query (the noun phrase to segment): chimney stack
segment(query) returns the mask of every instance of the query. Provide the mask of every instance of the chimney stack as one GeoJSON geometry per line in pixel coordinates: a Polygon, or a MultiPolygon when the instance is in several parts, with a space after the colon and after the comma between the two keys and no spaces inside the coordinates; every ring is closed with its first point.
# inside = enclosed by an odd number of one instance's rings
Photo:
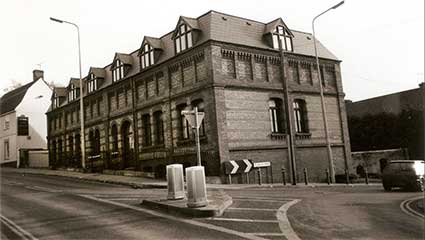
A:
{"type": "Polygon", "coordinates": [[[33,70],[33,81],[35,81],[41,78],[44,78],[44,72],[41,70],[33,70]]]}

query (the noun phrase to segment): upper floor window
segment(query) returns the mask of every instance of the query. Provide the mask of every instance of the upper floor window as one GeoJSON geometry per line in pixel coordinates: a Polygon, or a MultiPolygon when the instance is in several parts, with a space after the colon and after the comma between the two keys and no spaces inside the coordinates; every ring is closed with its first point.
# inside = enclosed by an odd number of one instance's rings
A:
{"type": "Polygon", "coordinates": [[[87,83],[88,87],[88,93],[90,93],[97,90],[98,86],[98,81],[96,76],[92,73],[90,75],[87,83]]]}
{"type": "Polygon", "coordinates": [[[53,100],[53,107],[55,108],[60,106],[60,103],[59,98],[56,93],[54,93],[53,100]]]}
{"type": "Polygon", "coordinates": [[[271,99],[273,100],[269,100],[269,110],[271,129],[272,133],[282,133],[284,132],[283,121],[282,104],[282,101],[279,99],[271,99]]]}
{"type": "Polygon", "coordinates": [[[10,152],[9,145],[9,141],[10,140],[6,139],[4,141],[4,159],[6,159],[6,160],[10,158],[10,152]]]}
{"type": "Polygon", "coordinates": [[[281,45],[282,49],[288,51],[293,51],[292,43],[292,39],[290,33],[282,26],[277,26],[275,31],[272,33],[273,41],[273,48],[277,49],[281,49],[279,45],[281,45]]]}
{"type": "Polygon", "coordinates": [[[307,133],[309,132],[308,128],[307,115],[306,105],[305,101],[300,99],[296,99],[293,103],[293,107],[295,123],[295,127],[296,133],[307,133]]]}
{"type": "Polygon", "coordinates": [[[176,53],[178,53],[192,47],[192,30],[185,24],[183,24],[179,26],[174,40],[175,41],[175,45],[176,53]]]}
{"type": "Polygon", "coordinates": [[[124,66],[123,62],[119,59],[118,58],[115,62],[114,68],[112,70],[112,78],[113,82],[117,81],[123,78],[124,78],[124,66]]]}
{"type": "Polygon", "coordinates": [[[5,116],[4,121],[4,128],[2,129],[7,130],[8,130],[10,126],[10,123],[9,116],[5,116]]]}
{"type": "Polygon", "coordinates": [[[154,64],[154,50],[151,45],[150,45],[146,43],[142,48],[144,49],[142,51],[140,57],[141,68],[143,69],[148,67],[154,64]]]}
{"type": "Polygon", "coordinates": [[[73,101],[78,98],[80,93],[79,88],[78,88],[73,84],[71,84],[70,87],[70,89],[68,93],[68,99],[69,101],[73,101]]]}
{"type": "Polygon", "coordinates": [[[112,147],[112,151],[113,153],[118,152],[118,129],[116,124],[112,125],[111,129],[111,133],[112,141],[111,140],[112,147]]]}

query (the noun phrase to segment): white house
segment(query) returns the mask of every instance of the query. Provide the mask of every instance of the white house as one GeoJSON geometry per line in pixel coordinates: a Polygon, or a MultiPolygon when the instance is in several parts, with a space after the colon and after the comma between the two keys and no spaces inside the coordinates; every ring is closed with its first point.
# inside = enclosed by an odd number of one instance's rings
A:
{"type": "Polygon", "coordinates": [[[52,94],[52,90],[44,80],[43,71],[39,70],[33,70],[33,80],[29,83],[7,93],[0,98],[0,164],[11,163],[15,162],[18,168],[20,164],[20,149],[47,149],[47,134],[46,113],[51,103],[50,98],[52,94]]]}

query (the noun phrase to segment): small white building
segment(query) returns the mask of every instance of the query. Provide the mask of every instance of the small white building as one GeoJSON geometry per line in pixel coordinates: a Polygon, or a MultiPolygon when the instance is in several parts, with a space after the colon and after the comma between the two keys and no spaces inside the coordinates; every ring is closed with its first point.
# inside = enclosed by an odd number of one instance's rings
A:
{"type": "Polygon", "coordinates": [[[52,94],[52,90],[44,80],[43,71],[39,70],[33,70],[33,81],[7,93],[0,98],[0,164],[11,163],[15,162],[18,168],[20,164],[20,149],[47,149],[47,134],[46,113],[51,103],[50,98],[52,94]]]}

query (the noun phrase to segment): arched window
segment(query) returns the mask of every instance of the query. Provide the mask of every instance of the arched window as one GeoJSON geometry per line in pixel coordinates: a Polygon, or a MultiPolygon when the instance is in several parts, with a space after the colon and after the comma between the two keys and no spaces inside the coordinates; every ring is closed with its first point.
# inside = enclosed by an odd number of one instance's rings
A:
{"type": "Polygon", "coordinates": [[[306,108],[306,104],[304,100],[299,99],[295,99],[293,103],[294,118],[295,122],[295,127],[296,133],[307,133],[309,132],[308,125],[307,112],[306,108]]]}
{"type": "Polygon", "coordinates": [[[164,135],[163,126],[162,111],[158,111],[154,113],[154,120],[155,128],[154,126],[155,134],[155,144],[163,144],[164,142],[164,135]]]}
{"type": "MultiPolygon", "coordinates": [[[[197,107],[198,108],[198,112],[205,112],[204,108],[204,104],[203,100],[199,99],[192,102],[192,106],[193,108],[197,107]]],[[[205,136],[205,115],[204,118],[199,128],[199,135],[200,137],[205,136]]]]}
{"type": "Polygon", "coordinates": [[[174,41],[175,41],[175,47],[176,53],[178,53],[192,47],[193,42],[192,41],[192,30],[185,24],[181,24],[178,28],[176,33],[174,41]]]}
{"type": "Polygon", "coordinates": [[[112,149],[111,147],[112,152],[118,152],[118,129],[116,124],[114,124],[111,128],[111,134],[112,140],[111,138],[112,149]]]}
{"type": "Polygon", "coordinates": [[[269,110],[271,129],[272,133],[284,133],[283,115],[282,108],[282,100],[278,99],[273,99],[269,100],[269,110]]]}
{"type": "Polygon", "coordinates": [[[95,143],[94,132],[91,130],[89,133],[89,139],[90,147],[90,151],[91,155],[95,155],[95,143]]]}
{"type": "Polygon", "coordinates": [[[144,147],[151,146],[152,144],[151,138],[152,140],[151,131],[151,127],[150,116],[149,114],[145,114],[143,115],[142,116],[142,137],[143,135],[142,141],[143,139],[142,144],[144,147]]]}
{"type": "Polygon", "coordinates": [[[177,108],[179,119],[179,127],[180,139],[189,139],[191,135],[191,130],[188,122],[185,118],[185,117],[182,113],[183,110],[186,110],[187,106],[186,104],[180,104],[182,105],[178,105],[177,108]]]}
{"type": "Polygon", "coordinates": [[[95,146],[94,151],[94,155],[99,155],[100,153],[100,132],[97,128],[95,131],[94,138],[95,143],[94,148],[95,146]]]}
{"type": "Polygon", "coordinates": [[[70,156],[73,156],[74,154],[74,139],[72,135],[68,137],[68,141],[69,151],[70,156]]]}

